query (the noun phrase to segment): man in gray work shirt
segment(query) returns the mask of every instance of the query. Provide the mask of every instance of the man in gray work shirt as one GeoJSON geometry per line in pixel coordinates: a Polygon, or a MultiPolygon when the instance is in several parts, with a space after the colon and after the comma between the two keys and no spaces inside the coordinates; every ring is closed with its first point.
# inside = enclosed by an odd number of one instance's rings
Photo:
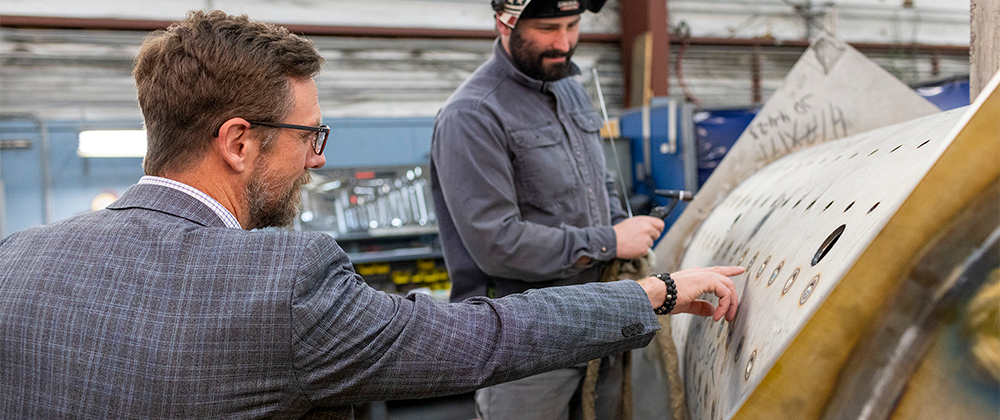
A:
{"type": "MultiPolygon", "coordinates": [[[[581,71],[569,60],[578,41],[580,15],[586,10],[599,11],[605,0],[529,0],[493,0],[499,37],[493,44],[493,58],[482,65],[451,96],[436,118],[431,152],[431,182],[445,259],[453,284],[451,299],[457,302],[473,296],[499,297],[531,289],[599,281],[605,263],[617,257],[629,259],[643,256],[663,230],[663,221],[648,216],[627,217],[607,170],[599,132],[602,122],[580,83],[570,78],[581,71]]],[[[572,418],[579,415],[580,388],[586,364],[476,391],[477,408],[484,419],[547,419],[572,418]]],[[[621,397],[621,357],[603,359],[597,389],[597,418],[617,418],[621,397]]]]}

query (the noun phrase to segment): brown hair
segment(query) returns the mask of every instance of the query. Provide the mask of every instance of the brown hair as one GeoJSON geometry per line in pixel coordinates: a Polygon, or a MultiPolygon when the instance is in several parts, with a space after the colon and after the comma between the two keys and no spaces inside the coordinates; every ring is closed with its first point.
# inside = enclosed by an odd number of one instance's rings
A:
{"type": "Polygon", "coordinates": [[[289,78],[310,78],[318,74],[323,60],[311,41],[291,33],[282,27],[250,20],[246,15],[232,16],[220,11],[190,11],[183,21],[177,22],[164,31],[157,31],[146,38],[137,55],[133,72],[138,91],[138,101],[144,116],[148,146],[143,164],[144,172],[149,175],[161,175],[168,171],[182,171],[197,162],[209,147],[219,128],[228,119],[239,117],[249,120],[280,121],[290,113],[294,105],[290,92],[289,78]]]}

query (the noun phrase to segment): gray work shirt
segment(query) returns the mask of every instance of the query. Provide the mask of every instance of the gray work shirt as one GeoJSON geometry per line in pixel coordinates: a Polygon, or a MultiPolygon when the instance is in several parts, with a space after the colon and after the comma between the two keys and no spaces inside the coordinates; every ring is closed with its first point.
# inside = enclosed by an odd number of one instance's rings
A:
{"type": "MultiPolygon", "coordinates": [[[[435,119],[430,164],[432,190],[444,255],[453,286],[451,301],[485,295],[491,286],[496,297],[536,288],[598,281],[604,264],[616,256],[616,236],[611,226],[626,217],[607,169],[599,132],[602,122],[581,84],[569,77],[547,83],[529,77],[517,70],[498,39],[492,59],[483,64],[452,94],[435,119]],[[583,267],[576,263],[583,256],[595,261],[583,267]]],[[[580,73],[573,64],[573,75],[580,73]]]]}

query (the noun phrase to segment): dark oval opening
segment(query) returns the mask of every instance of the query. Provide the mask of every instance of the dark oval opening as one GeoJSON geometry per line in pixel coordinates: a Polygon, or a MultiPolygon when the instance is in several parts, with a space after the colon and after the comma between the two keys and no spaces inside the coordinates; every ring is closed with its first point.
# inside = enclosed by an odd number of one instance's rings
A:
{"type": "Polygon", "coordinates": [[[811,262],[812,267],[816,265],[827,255],[829,251],[834,245],[845,230],[846,225],[841,225],[830,234],[822,244],[815,254],[811,262]]]}

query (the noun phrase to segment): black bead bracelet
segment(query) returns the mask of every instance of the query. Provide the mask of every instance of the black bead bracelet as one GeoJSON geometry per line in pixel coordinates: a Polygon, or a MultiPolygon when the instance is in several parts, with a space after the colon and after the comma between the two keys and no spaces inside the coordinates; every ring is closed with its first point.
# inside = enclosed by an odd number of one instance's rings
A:
{"type": "Polygon", "coordinates": [[[667,293],[663,304],[654,310],[656,315],[666,315],[671,312],[676,304],[677,298],[677,292],[674,280],[670,277],[669,273],[659,273],[652,276],[664,281],[666,287],[667,293]]]}

